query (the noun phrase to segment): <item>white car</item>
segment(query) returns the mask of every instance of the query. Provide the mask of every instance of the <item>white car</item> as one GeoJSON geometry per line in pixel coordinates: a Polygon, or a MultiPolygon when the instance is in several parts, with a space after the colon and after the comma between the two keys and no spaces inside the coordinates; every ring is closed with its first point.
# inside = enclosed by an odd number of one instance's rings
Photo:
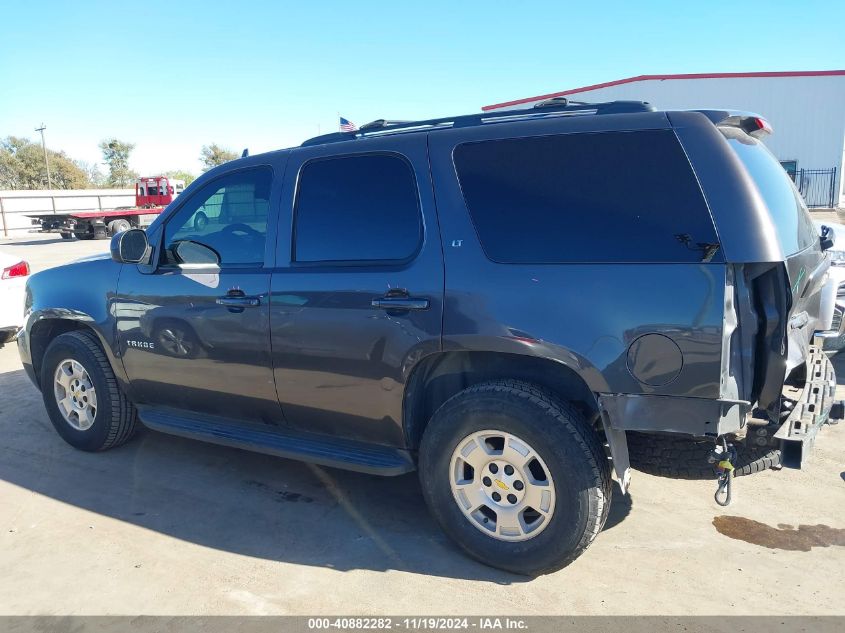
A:
{"type": "Polygon", "coordinates": [[[30,272],[29,263],[7,253],[0,252],[0,304],[0,348],[15,337],[17,332],[23,324],[24,302],[26,280],[30,272]]]}

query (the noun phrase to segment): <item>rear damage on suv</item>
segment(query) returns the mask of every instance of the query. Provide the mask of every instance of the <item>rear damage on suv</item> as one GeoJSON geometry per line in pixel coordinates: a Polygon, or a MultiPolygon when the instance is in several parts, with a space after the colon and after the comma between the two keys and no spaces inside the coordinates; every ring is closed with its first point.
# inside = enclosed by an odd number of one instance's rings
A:
{"type": "MultiPolygon", "coordinates": [[[[749,429],[758,430],[769,425],[779,426],[773,438],[780,443],[782,465],[799,468],[812,445],[818,431],[825,421],[842,418],[842,405],[835,406],[836,379],[832,364],[822,350],[822,340],[818,335],[828,324],[822,323],[822,299],[828,280],[829,259],[822,249],[828,246],[820,238],[798,191],[772,154],[741,125],[718,128],[753,180],[773,221],[777,241],[784,256],[784,263],[738,265],[735,274],[739,310],[747,312],[739,317],[744,326],[740,341],[731,341],[730,349],[750,344],[757,348],[753,363],[741,359],[743,373],[747,376],[744,394],[757,405],[747,420],[749,429]]],[[[765,130],[767,125],[758,117],[748,117],[750,127],[765,130]]]]}
{"type": "MultiPolygon", "coordinates": [[[[829,258],[824,251],[832,243],[821,238],[796,187],[760,138],[771,131],[767,121],[754,114],[707,110],[696,113],[668,113],[698,178],[712,214],[726,262],[720,396],[696,416],[696,407],[686,407],[685,432],[712,440],[699,445],[702,450],[688,452],[686,457],[700,460],[700,464],[678,469],[683,473],[722,472],[726,480],[737,465],[734,443],[745,453],[745,474],[776,465],[798,468],[806,461],[821,426],[843,418],[843,405],[835,400],[836,378],[831,361],[821,349],[831,324],[824,319],[823,297],[833,281],[828,279],[829,258]],[[695,125],[694,116],[705,115],[715,126],[695,125]]],[[[609,409],[606,401],[602,407],[620,419],[631,414],[630,407],[609,409]]],[[[649,447],[642,437],[632,442],[632,452],[649,447]]],[[[655,411],[647,406],[641,416],[656,420],[655,411]]],[[[655,471],[655,460],[645,460],[655,471]]]]}

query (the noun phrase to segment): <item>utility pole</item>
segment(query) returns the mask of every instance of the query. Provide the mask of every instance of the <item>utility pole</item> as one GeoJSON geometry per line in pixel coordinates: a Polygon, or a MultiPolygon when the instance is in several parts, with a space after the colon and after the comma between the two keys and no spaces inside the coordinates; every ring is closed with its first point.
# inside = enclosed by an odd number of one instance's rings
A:
{"type": "Polygon", "coordinates": [[[42,123],[40,128],[37,128],[34,130],[41,133],[42,146],[44,154],[45,165],[47,174],[48,185],[48,189],[52,189],[51,178],[48,157],[45,140],[44,133],[46,126],[42,123]]]}

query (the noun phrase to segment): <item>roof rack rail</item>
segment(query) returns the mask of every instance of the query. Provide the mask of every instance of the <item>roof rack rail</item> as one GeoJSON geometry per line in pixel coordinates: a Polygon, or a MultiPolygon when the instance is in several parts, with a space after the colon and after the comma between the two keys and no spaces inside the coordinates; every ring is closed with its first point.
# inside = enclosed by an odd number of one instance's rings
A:
{"type": "Polygon", "coordinates": [[[466,127],[501,122],[506,122],[563,116],[615,114],[656,111],[648,102],[638,101],[617,101],[598,103],[571,102],[564,98],[552,98],[536,105],[532,108],[483,113],[414,121],[402,121],[379,119],[362,126],[356,131],[331,133],[311,138],[303,142],[301,146],[310,146],[390,134],[449,128],[466,127]]]}
{"type": "MultiPolygon", "coordinates": [[[[571,100],[564,96],[556,96],[537,103],[533,105],[533,109],[547,108],[557,106],[564,107],[569,106],[580,105],[578,106],[590,105],[588,102],[571,100]]],[[[647,103],[645,102],[628,102],[631,103],[647,103]]]]}
{"type": "Polygon", "coordinates": [[[402,125],[412,123],[412,121],[402,120],[394,120],[378,119],[360,126],[359,130],[379,129],[387,127],[392,126],[402,125]]]}

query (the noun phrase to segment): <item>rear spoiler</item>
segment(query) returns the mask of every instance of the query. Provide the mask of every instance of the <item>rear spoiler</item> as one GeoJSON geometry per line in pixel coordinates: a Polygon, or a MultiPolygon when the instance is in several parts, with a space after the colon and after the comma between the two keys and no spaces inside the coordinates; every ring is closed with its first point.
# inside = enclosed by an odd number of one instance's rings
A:
{"type": "Polygon", "coordinates": [[[727,126],[740,128],[753,137],[758,138],[772,133],[772,128],[769,122],[764,118],[758,114],[749,112],[732,110],[720,110],[700,109],[692,111],[703,114],[717,126],[727,126]]]}

